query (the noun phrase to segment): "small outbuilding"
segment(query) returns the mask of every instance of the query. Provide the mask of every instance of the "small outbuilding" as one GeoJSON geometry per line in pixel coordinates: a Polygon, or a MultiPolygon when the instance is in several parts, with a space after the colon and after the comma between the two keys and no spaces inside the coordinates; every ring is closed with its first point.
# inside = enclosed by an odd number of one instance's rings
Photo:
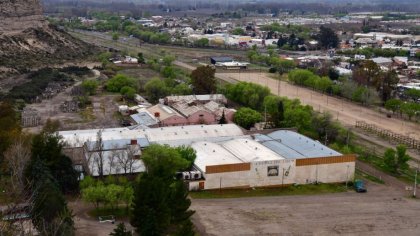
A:
{"type": "Polygon", "coordinates": [[[212,57],[210,58],[211,64],[216,65],[216,63],[221,63],[232,62],[234,61],[233,58],[229,57],[212,57]]]}

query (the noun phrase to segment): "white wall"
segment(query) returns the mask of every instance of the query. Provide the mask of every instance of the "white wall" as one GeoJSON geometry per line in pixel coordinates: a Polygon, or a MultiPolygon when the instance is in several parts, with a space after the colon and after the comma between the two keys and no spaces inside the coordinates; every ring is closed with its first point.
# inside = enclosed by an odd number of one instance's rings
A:
{"type": "Polygon", "coordinates": [[[255,162],[251,163],[250,180],[250,185],[253,187],[268,186],[273,185],[290,184],[294,183],[296,168],[296,164],[295,160],[290,160],[286,159],[284,160],[267,161],[255,162]],[[278,170],[277,175],[269,176],[268,171],[269,168],[273,169],[274,168],[278,170]]]}
{"type": "Polygon", "coordinates": [[[355,167],[355,162],[347,162],[343,163],[338,163],[328,164],[314,165],[300,166],[296,167],[296,171],[295,182],[299,184],[314,183],[314,182],[329,183],[352,181],[354,177],[355,167]]]}
{"type": "Polygon", "coordinates": [[[226,188],[245,187],[250,185],[249,178],[249,171],[238,171],[236,172],[226,172],[222,173],[206,174],[206,178],[204,186],[204,189],[213,189],[226,188]]]}

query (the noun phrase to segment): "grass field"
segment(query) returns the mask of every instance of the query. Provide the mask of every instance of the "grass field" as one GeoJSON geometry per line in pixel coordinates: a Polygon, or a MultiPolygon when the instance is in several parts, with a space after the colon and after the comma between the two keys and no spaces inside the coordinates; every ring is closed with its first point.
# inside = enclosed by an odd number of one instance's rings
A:
{"type": "Polygon", "coordinates": [[[190,192],[190,196],[195,199],[216,198],[230,198],[253,197],[276,196],[299,195],[306,195],[321,194],[332,193],[345,192],[350,189],[346,189],[345,184],[313,184],[311,185],[305,185],[289,186],[281,188],[266,188],[244,189],[233,189],[211,190],[202,191],[194,192],[190,192]]]}

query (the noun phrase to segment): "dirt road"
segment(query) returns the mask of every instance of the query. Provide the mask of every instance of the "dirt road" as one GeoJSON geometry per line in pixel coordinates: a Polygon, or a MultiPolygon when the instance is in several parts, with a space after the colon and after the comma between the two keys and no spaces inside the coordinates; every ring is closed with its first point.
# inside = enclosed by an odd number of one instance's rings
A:
{"type": "Polygon", "coordinates": [[[353,192],[321,195],[303,196],[290,196],[230,199],[193,199],[192,208],[197,211],[194,217],[194,222],[202,232],[200,235],[335,235],[339,234],[350,235],[417,235],[420,230],[420,220],[417,216],[420,209],[420,201],[402,197],[400,193],[385,185],[368,184],[368,193],[364,194],[353,192]]]}
{"type": "Polygon", "coordinates": [[[217,73],[216,76],[221,79],[228,81],[233,80],[251,82],[269,87],[272,93],[277,95],[300,99],[303,104],[311,105],[316,110],[321,112],[326,111],[330,113],[344,125],[349,126],[354,126],[357,121],[364,121],[370,124],[373,124],[381,128],[390,130],[399,134],[408,135],[413,138],[420,140],[420,125],[412,122],[403,121],[395,118],[388,118],[383,114],[371,108],[367,108],[342,99],[340,99],[319,93],[306,88],[296,86],[283,81],[281,81],[270,78],[268,74],[264,73],[217,73]]]}
{"type": "Polygon", "coordinates": [[[77,199],[68,203],[71,210],[74,215],[73,219],[75,223],[76,236],[108,236],[116,227],[118,223],[123,222],[126,226],[128,230],[133,230],[133,229],[127,220],[121,220],[117,219],[115,223],[113,224],[109,222],[100,223],[97,219],[93,217],[88,215],[88,211],[92,210],[93,206],[84,202],[80,199],[77,199]]]}
{"type": "MultiPolygon", "coordinates": [[[[321,111],[328,111],[344,125],[353,127],[358,120],[376,125],[381,128],[390,130],[398,134],[408,135],[419,140],[420,140],[420,125],[394,118],[388,118],[384,115],[370,108],[363,107],[348,101],[324,95],[306,88],[296,86],[270,78],[268,73],[217,73],[215,76],[230,83],[234,83],[237,81],[246,81],[268,86],[274,94],[291,98],[299,98],[303,104],[311,105],[316,110],[321,111]]],[[[145,50],[148,46],[140,48],[134,44],[123,40],[117,43],[113,43],[109,36],[98,33],[79,32],[74,34],[85,40],[101,45],[123,49],[123,48],[138,51],[145,50]]],[[[195,69],[195,67],[180,61],[174,61],[175,65],[191,70],[195,69]]],[[[184,49],[184,51],[190,50],[194,51],[199,49],[184,49]]],[[[164,49],[169,49],[172,47],[167,47],[164,49]]]]}

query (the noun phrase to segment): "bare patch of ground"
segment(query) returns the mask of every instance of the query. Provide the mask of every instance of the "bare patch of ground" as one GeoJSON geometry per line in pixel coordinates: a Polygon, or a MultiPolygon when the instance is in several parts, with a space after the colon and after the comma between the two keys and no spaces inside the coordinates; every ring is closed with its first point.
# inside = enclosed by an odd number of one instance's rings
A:
{"type": "Polygon", "coordinates": [[[93,217],[88,215],[88,212],[94,208],[91,204],[84,203],[82,200],[79,199],[69,202],[69,206],[72,211],[74,215],[73,219],[75,223],[76,232],[76,236],[108,236],[116,227],[119,222],[124,222],[128,230],[132,230],[133,229],[130,225],[128,221],[124,221],[117,219],[116,220],[115,224],[110,223],[108,222],[104,223],[100,223],[97,219],[93,217]]]}
{"type": "Polygon", "coordinates": [[[419,200],[404,197],[400,192],[388,186],[368,183],[368,193],[361,193],[351,192],[321,195],[293,196],[227,199],[193,199],[192,207],[197,213],[193,216],[195,224],[202,235],[336,235],[340,234],[349,235],[417,235],[420,230],[420,219],[416,217],[420,207],[419,200]]]}
{"type": "MultiPolygon", "coordinates": [[[[27,105],[29,107],[37,110],[42,118],[42,124],[44,124],[47,119],[54,120],[58,120],[60,123],[60,130],[88,129],[97,128],[118,127],[120,120],[116,119],[115,114],[118,110],[118,104],[116,100],[119,95],[109,95],[91,96],[92,106],[75,113],[68,113],[62,112],[59,108],[63,102],[72,100],[70,93],[72,87],[71,86],[51,99],[44,100],[40,103],[36,103],[27,105]]],[[[33,132],[41,131],[42,125],[37,127],[25,128],[26,131],[33,132]]]]}

